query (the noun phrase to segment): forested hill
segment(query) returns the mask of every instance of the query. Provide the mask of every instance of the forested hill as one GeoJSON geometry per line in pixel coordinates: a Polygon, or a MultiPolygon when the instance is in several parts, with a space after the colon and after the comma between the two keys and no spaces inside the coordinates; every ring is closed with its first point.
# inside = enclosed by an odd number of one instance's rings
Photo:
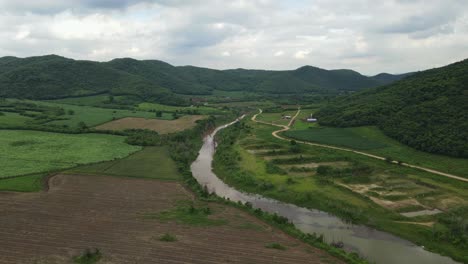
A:
{"type": "Polygon", "coordinates": [[[337,99],[323,108],[316,114],[321,124],[342,127],[350,126],[377,125],[388,135],[410,146],[425,151],[459,157],[468,157],[468,59],[444,67],[420,72],[389,85],[362,91],[349,96],[337,99]]]}
{"type": "Polygon", "coordinates": [[[121,94],[131,94],[146,97],[156,98],[170,94],[183,94],[210,95],[214,90],[229,91],[245,91],[268,94],[298,94],[317,93],[336,94],[346,91],[355,91],[365,88],[374,87],[392,82],[403,77],[399,75],[388,75],[384,78],[364,76],[352,70],[326,70],[309,66],[305,66],[295,70],[285,71],[247,70],[243,69],[227,70],[216,70],[191,66],[181,66],[177,67],[161,61],[153,60],[138,60],[127,58],[117,59],[107,62],[99,62],[75,60],[53,55],[24,58],[6,57],[0,58],[0,97],[11,97],[37,99],[54,98],[102,93],[121,94]]]}

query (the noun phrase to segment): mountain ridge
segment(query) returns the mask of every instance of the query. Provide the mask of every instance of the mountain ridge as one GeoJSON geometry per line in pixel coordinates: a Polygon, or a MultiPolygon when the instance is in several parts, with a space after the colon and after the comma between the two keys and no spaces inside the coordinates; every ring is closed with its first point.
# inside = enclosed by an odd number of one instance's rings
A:
{"type": "MultiPolygon", "coordinates": [[[[108,92],[112,94],[132,94],[147,98],[170,94],[209,95],[215,90],[228,91],[243,91],[272,94],[303,94],[318,93],[335,94],[363,89],[387,84],[389,80],[378,80],[363,75],[353,70],[327,70],[312,66],[304,66],[294,70],[281,71],[237,69],[219,70],[193,66],[175,66],[160,60],[138,60],[131,58],[118,58],[105,62],[101,62],[86,60],[76,60],[52,54],[48,55],[23,58],[8,56],[0,57],[0,96],[33,99],[47,99],[61,97],[93,94],[103,92],[108,92]]],[[[400,77],[392,75],[391,83],[400,77]]]]}

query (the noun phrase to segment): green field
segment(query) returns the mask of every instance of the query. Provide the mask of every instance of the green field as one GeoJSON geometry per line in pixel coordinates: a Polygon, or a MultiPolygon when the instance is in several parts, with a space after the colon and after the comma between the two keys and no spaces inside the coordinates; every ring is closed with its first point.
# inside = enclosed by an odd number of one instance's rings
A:
{"type": "MultiPolygon", "coordinates": [[[[114,119],[117,119],[125,117],[135,117],[152,118],[156,118],[155,113],[150,112],[146,111],[140,111],[124,110],[101,108],[89,106],[83,106],[62,104],[50,103],[43,103],[52,106],[56,106],[64,108],[67,114],[65,116],[66,120],[59,120],[50,122],[47,124],[62,125],[66,125],[70,127],[77,127],[80,122],[84,122],[87,126],[91,127],[99,125],[110,121],[114,119]],[[74,115],[71,115],[67,112],[70,110],[74,111],[74,115]]],[[[164,119],[171,120],[173,115],[167,114],[163,114],[162,118],[158,119],[164,119]]]]}
{"type": "Polygon", "coordinates": [[[11,112],[3,112],[2,111],[3,115],[0,115],[0,127],[10,127],[21,126],[28,122],[32,120],[32,118],[31,117],[23,116],[17,113],[11,112]]]}
{"type": "Polygon", "coordinates": [[[293,117],[296,113],[298,111],[294,110],[289,110],[291,111],[287,111],[275,113],[270,113],[264,112],[261,114],[257,116],[257,120],[264,122],[271,123],[279,125],[288,125],[291,120],[292,119],[286,119],[282,117],[285,116],[289,116],[293,117]]]}
{"type": "Polygon", "coordinates": [[[359,150],[365,150],[378,149],[382,148],[387,147],[387,145],[376,140],[373,140],[358,133],[356,133],[351,129],[320,127],[315,128],[311,128],[303,130],[287,131],[283,134],[292,138],[305,141],[313,141],[319,143],[346,147],[359,150]]]}
{"type": "Polygon", "coordinates": [[[77,165],[125,157],[127,155],[140,149],[140,147],[128,145],[124,141],[125,137],[99,134],[64,134],[34,131],[0,130],[0,163],[0,178],[5,177],[52,171],[72,167],[77,165]]]}
{"type": "Polygon", "coordinates": [[[167,147],[147,147],[142,150],[131,155],[123,159],[116,160],[81,166],[72,169],[66,172],[69,173],[78,173],[102,175],[120,176],[131,177],[149,178],[167,180],[180,180],[181,176],[177,169],[175,162],[170,158],[170,154],[167,147]]]}
{"type": "Polygon", "coordinates": [[[31,192],[40,191],[42,187],[42,183],[41,181],[45,175],[41,174],[36,174],[38,175],[30,175],[18,177],[8,178],[4,179],[0,179],[0,191],[8,191],[27,192],[31,192]]]}
{"type": "Polygon", "coordinates": [[[468,177],[468,159],[456,158],[434,154],[419,151],[404,145],[384,135],[377,127],[370,126],[365,127],[343,128],[335,128],[323,127],[292,131],[285,132],[284,135],[299,140],[308,141],[360,150],[385,157],[390,157],[394,160],[398,160],[407,163],[426,167],[434,169],[464,177],[468,177]]]}
{"type": "Polygon", "coordinates": [[[301,109],[301,111],[300,113],[295,120],[294,124],[292,125],[291,130],[298,130],[307,129],[311,127],[317,127],[320,125],[316,122],[312,123],[307,122],[306,119],[312,114],[316,112],[318,110],[316,109],[301,109]]]}

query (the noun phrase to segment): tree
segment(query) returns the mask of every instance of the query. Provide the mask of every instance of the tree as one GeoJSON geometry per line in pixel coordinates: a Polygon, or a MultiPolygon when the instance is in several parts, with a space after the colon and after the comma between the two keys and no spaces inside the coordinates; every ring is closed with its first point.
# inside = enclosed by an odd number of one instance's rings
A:
{"type": "Polygon", "coordinates": [[[156,117],[162,117],[162,111],[156,111],[156,117]]]}
{"type": "Polygon", "coordinates": [[[72,110],[68,110],[68,114],[70,115],[74,115],[75,112],[72,110]]]}
{"type": "Polygon", "coordinates": [[[87,129],[88,128],[85,122],[82,121],[78,123],[78,127],[83,130],[87,129]]]}
{"type": "Polygon", "coordinates": [[[109,95],[108,100],[111,104],[112,103],[114,102],[114,97],[111,95],[109,95]]]}

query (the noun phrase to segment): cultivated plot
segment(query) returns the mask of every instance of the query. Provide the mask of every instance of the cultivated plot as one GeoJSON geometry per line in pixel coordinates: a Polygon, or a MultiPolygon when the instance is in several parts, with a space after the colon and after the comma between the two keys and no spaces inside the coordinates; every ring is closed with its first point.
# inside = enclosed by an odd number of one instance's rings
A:
{"type": "Polygon", "coordinates": [[[196,123],[196,121],[205,118],[205,116],[199,115],[189,115],[187,116],[183,116],[175,120],[161,120],[153,119],[137,118],[133,118],[129,117],[116,120],[97,126],[96,129],[107,130],[115,130],[138,129],[147,129],[155,131],[161,134],[166,134],[185,130],[194,127],[196,123]]]}

